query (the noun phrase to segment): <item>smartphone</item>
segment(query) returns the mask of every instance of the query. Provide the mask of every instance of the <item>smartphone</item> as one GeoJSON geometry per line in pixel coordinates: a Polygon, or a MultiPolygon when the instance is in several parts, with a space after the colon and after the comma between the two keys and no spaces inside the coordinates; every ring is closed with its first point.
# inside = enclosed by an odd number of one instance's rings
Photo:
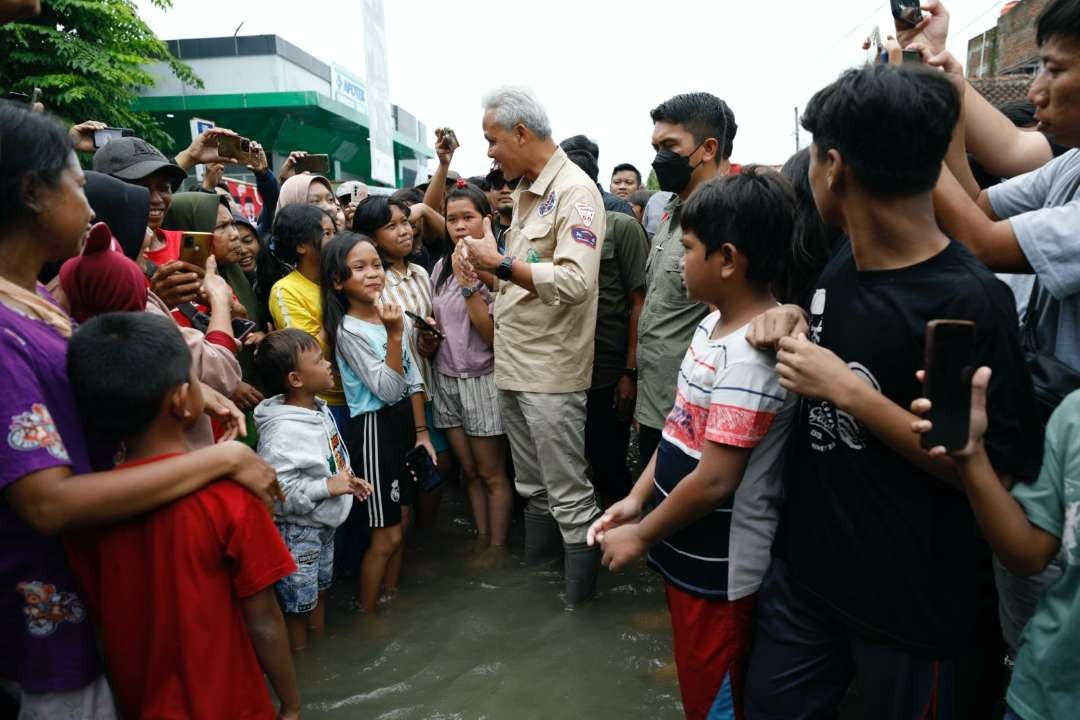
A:
{"type": "Polygon", "coordinates": [[[199,232],[184,232],[181,239],[180,260],[199,267],[205,267],[207,258],[211,255],[213,237],[213,233],[199,232]]]}
{"type": "Polygon", "coordinates": [[[33,90],[28,103],[31,109],[33,109],[35,105],[41,101],[42,93],[42,89],[35,87],[33,90]]]}
{"type": "Polygon", "coordinates": [[[404,462],[406,470],[414,476],[420,487],[426,491],[434,490],[442,484],[443,480],[426,449],[421,446],[416,446],[405,455],[404,462]]]}
{"type": "Polygon", "coordinates": [[[912,28],[918,25],[922,18],[921,4],[920,0],[891,0],[891,8],[892,14],[895,20],[907,26],[912,28]]]}
{"type": "Polygon", "coordinates": [[[453,151],[460,147],[456,134],[451,128],[447,127],[442,129],[443,135],[447,140],[450,150],[453,151]]]}
{"type": "Polygon", "coordinates": [[[920,436],[923,449],[942,446],[949,450],[959,450],[967,445],[969,432],[971,391],[971,382],[975,369],[975,323],[970,321],[952,320],[933,320],[927,324],[925,347],[923,395],[933,403],[928,417],[933,426],[931,431],[920,436]]]}
{"type": "Polygon", "coordinates": [[[107,144],[110,140],[126,137],[133,137],[135,134],[133,129],[125,128],[116,128],[108,127],[94,132],[94,140],[95,148],[100,148],[107,144]]]}
{"type": "Polygon", "coordinates": [[[413,322],[416,325],[421,329],[435,334],[440,340],[444,340],[445,336],[434,326],[429,323],[422,317],[410,311],[406,310],[405,313],[413,322]]]}
{"type": "Polygon", "coordinates": [[[902,64],[923,64],[922,56],[919,51],[907,50],[902,50],[902,64]]]}
{"type": "Polygon", "coordinates": [[[316,174],[326,174],[329,170],[329,156],[326,154],[310,154],[295,161],[295,166],[296,172],[310,172],[316,174]]]}
{"type": "Polygon", "coordinates": [[[257,327],[256,323],[250,319],[237,317],[232,319],[232,333],[236,341],[240,342],[257,327]]]}
{"type": "Polygon", "coordinates": [[[250,164],[254,162],[254,158],[251,148],[251,141],[246,138],[236,136],[224,135],[218,136],[218,152],[221,157],[236,159],[241,164],[250,164]]]}

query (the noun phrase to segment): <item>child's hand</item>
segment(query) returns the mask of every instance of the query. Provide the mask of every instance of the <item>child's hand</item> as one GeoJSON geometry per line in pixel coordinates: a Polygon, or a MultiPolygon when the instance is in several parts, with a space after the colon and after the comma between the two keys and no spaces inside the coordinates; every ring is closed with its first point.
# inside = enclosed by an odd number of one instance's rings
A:
{"type": "Polygon", "coordinates": [[[345,468],[327,480],[327,488],[331,498],[352,492],[352,485],[354,481],[354,476],[350,468],[345,468]]]}
{"type": "Polygon", "coordinates": [[[810,341],[805,334],[801,333],[796,337],[784,337],[779,340],[779,349],[776,355],[776,370],[781,386],[790,391],[806,397],[828,401],[842,408],[846,404],[842,401],[863,385],[844,361],[831,351],[810,341]]]}
{"type": "Polygon", "coordinates": [[[376,307],[379,317],[385,328],[388,334],[395,334],[400,335],[403,331],[403,312],[401,307],[395,303],[387,302],[379,302],[376,307]]]}
{"type": "MultiPolygon", "coordinates": [[[[991,376],[991,368],[981,366],[972,377],[971,398],[971,410],[969,426],[969,441],[963,449],[949,452],[942,446],[937,446],[929,450],[931,456],[941,456],[948,454],[954,458],[963,459],[972,457],[983,451],[983,441],[988,425],[986,406],[987,389],[991,376]]],[[[931,400],[924,398],[918,398],[911,402],[911,412],[924,417],[931,409],[931,400]]],[[[912,422],[912,431],[920,435],[928,432],[933,428],[930,420],[923,419],[912,422]]],[[[921,370],[915,374],[921,383],[924,379],[925,371],[921,370]]]]}
{"type": "Polygon", "coordinates": [[[606,512],[590,526],[587,532],[587,544],[591,546],[599,542],[603,542],[606,532],[618,526],[640,520],[642,513],[642,506],[633,496],[628,496],[609,507],[606,512]]]}
{"type": "Polygon", "coordinates": [[[606,532],[602,542],[603,556],[600,563],[613,572],[617,572],[644,555],[648,551],[648,546],[638,535],[639,524],[633,523],[614,528],[606,532]]]}
{"type": "Polygon", "coordinates": [[[370,497],[373,492],[373,486],[366,480],[362,478],[355,478],[354,476],[351,486],[351,491],[354,497],[359,501],[363,501],[370,497]]]}

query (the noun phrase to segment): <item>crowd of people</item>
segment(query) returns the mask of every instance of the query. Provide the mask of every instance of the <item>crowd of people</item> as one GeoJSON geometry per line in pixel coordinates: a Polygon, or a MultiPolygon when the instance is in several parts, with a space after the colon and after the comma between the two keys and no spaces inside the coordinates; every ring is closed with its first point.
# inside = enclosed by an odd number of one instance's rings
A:
{"type": "Polygon", "coordinates": [[[67,128],[47,113],[0,101],[0,404],[8,439],[0,447],[0,627],[8,649],[0,657],[0,686],[15,699],[19,718],[299,717],[302,703],[292,659],[326,623],[326,590],[347,578],[357,614],[392,608],[407,570],[405,536],[435,526],[446,479],[460,479],[485,557],[503,554],[515,516],[523,527],[525,564],[562,562],[567,605],[590,601],[602,567],[616,572],[644,558],[664,582],[684,712],[688,718],[828,718],[853,701],[861,718],[1071,719],[1080,700],[1080,555],[1080,254],[1074,244],[1080,206],[1080,1],[1051,0],[1036,21],[1042,66],[1025,103],[996,109],[965,81],[960,63],[947,52],[948,11],[935,0],[918,26],[899,30],[881,62],[849,70],[813,96],[801,120],[813,142],[778,169],[734,163],[735,111],[707,91],[675,95],[650,111],[658,193],[644,189],[640,169],[622,162],[601,187],[598,143],[580,134],[556,143],[546,110],[528,90],[504,87],[483,98],[482,132],[493,167],[469,178],[452,170],[456,138],[437,130],[438,168],[428,183],[388,195],[302,171],[298,150],[274,172],[257,141],[248,164],[263,203],[258,218],[232,198],[221,174],[237,160],[218,152],[230,129],[209,129],[173,158],[136,136],[94,147],[94,120],[67,128]],[[965,441],[947,448],[928,441],[939,418],[924,389],[928,322],[970,322],[975,363],[963,381],[965,441]],[[628,453],[636,432],[641,471],[633,478],[628,453]],[[920,52],[923,64],[901,63],[901,48],[920,52]]]}

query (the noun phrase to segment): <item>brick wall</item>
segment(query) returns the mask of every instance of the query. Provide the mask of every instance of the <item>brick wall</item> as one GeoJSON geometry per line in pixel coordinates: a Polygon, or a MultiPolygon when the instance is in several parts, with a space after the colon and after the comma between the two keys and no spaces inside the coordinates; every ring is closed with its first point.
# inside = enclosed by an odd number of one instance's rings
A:
{"type": "Polygon", "coordinates": [[[1026,99],[1028,91],[1035,78],[1027,76],[1007,76],[995,78],[984,78],[970,79],[971,85],[995,107],[1009,101],[1026,99]]]}
{"type": "Polygon", "coordinates": [[[1049,0],[1024,0],[1005,15],[998,19],[998,35],[1000,39],[998,53],[998,70],[1004,73],[1021,64],[1038,58],[1038,50],[1035,40],[1035,25],[1038,15],[1049,0]]]}

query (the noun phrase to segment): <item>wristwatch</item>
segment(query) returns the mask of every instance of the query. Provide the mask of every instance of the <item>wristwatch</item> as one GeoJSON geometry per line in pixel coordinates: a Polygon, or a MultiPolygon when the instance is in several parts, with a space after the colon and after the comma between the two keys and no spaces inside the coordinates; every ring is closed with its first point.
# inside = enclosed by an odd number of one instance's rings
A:
{"type": "Polygon", "coordinates": [[[495,274],[498,279],[510,282],[512,274],[512,265],[514,260],[514,256],[506,255],[500,263],[495,269],[495,274]]]}
{"type": "Polygon", "coordinates": [[[468,299],[477,292],[479,288],[462,287],[460,290],[462,295],[466,300],[468,299]]]}
{"type": "Polygon", "coordinates": [[[638,376],[638,372],[637,368],[628,368],[623,369],[621,374],[624,376],[630,377],[631,379],[636,381],[638,376]]]}

